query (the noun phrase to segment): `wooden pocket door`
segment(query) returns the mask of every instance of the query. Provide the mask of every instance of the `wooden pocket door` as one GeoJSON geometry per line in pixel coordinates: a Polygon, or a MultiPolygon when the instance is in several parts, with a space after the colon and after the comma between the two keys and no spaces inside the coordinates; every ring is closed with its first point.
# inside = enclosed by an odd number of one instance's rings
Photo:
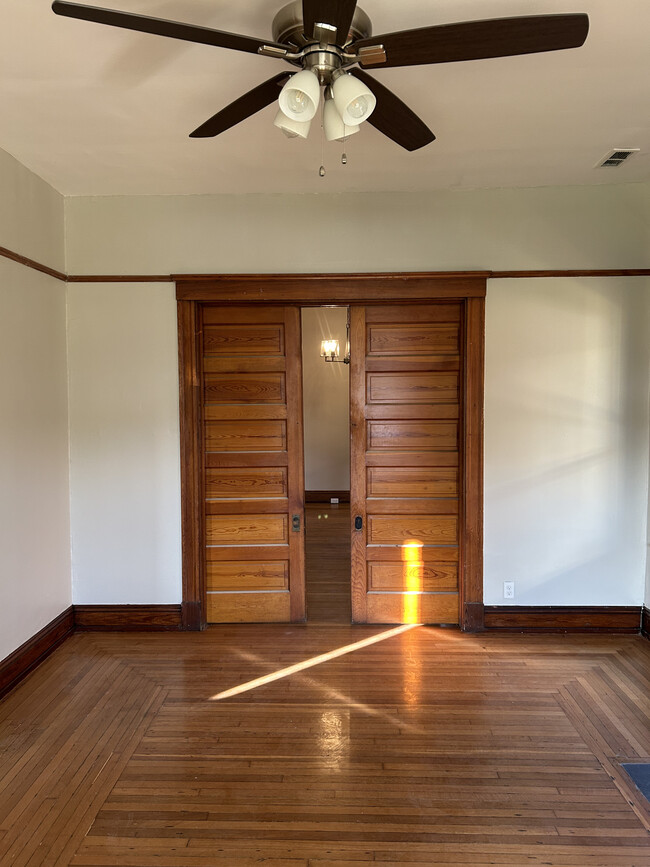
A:
{"type": "Polygon", "coordinates": [[[352,606],[354,622],[381,623],[459,623],[460,487],[459,483],[460,427],[461,337],[462,303],[353,307],[351,313],[351,430],[352,606]]]}
{"type": "Polygon", "coordinates": [[[304,571],[304,505],[300,320],[298,307],[227,307],[203,305],[201,309],[202,357],[202,405],[204,456],[204,564],[208,623],[303,621],[305,614],[304,571]]]}

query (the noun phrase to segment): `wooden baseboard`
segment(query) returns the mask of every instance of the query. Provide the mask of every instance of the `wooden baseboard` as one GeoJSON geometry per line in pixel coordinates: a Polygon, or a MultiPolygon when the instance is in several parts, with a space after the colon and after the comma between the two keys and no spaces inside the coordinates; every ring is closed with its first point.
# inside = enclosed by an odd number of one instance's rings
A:
{"type": "Polygon", "coordinates": [[[181,610],[181,605],[121,605],[74,605],[74,625],[76,630],[83,631],[173,631],[182,629],[181,610]]]}
{"type": "Polygon", "coordinates": [[[70,606],[31,638],[0,662],[0,697],[17,685],[24,677],[43,661],[74,631],[74,618],[73,607],[70,606]]]}
{"type": "Polygon", "coordinates": [[[325,503],[329,504],[332,498],[338,498],[341,503],[350,503],[350,491],[313,491],[305,491],[305,503],[325,503]]]}
{"type": "Polygon", "coordinates": [[[641,624],[641,608],[637,606],[616,607],[612,606],[485,606],[484,611],[485,627],[486,631],[539,632],[555,633],[562,632],[639,633],[641,624]]]}
{"type": "Polygon", "coordinates": [[[650,638],[650,609],[645,605],[642,610],[641,625],[641,632],[645,637],[650,638]]]}

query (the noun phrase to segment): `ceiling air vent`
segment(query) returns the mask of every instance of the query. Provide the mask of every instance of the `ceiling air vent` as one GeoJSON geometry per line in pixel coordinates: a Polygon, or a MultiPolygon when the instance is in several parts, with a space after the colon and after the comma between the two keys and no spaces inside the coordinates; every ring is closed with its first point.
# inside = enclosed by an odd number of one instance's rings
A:
{"type": "Polygon", "coordinates": [[[640,149],[636,148],[629,148],[627,149],[614,149],[607,154],[603,160],[599,161],[596,167],[618,167],[632,155],[639,152],[640,149]]]}

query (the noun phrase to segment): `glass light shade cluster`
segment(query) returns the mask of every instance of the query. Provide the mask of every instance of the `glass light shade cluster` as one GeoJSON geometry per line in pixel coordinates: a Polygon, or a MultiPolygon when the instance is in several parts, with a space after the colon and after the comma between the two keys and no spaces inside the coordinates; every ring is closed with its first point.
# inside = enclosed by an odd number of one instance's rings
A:
{"type": "Polygon", "coordinates": [[[334,339],[326,339],[321,341],[321,349],[320,356],[328,359],[338,358],[340,352],[339,341],[334,339]]]}
{"type": "MultiPolygon", "coordinates": [[[[331,85],[327,86],[323,122],[327,141],[342,140],[359,131],[360,123],[368,119],[376,106],[376,97],[361,81],[345,73],[338,76],[331,85]]],[[[311,123],[318,109],[320,101],[320,83],[317,75],[309,70],[302,70],[291,77],[283,86],[279,99],[279,110],[273,123],[289,138],[307,138],[311,123]]]]}

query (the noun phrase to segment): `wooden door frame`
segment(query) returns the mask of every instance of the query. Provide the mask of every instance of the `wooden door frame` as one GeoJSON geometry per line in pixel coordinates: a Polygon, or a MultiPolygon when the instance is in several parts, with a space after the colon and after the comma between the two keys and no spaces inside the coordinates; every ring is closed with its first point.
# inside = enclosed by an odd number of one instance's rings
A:
{"type": "Polygon", "coordinates": [[[462,303],[462,403],[460,535],[461,540],[460,601],[459,617],[462,631],[474,632],[483,630],[483,426],[485,301],[488,272],[420,272],[391,274],[237,275],[200,276],[176,279],[178,317],[180,412],[182,538],[182,624],[186,630],[201,630],[206,626],[205,582],[202,551],[202,449],[201,400],[202,365],[199,353],[198,314],[201,303],[236,304],[280,304],[301,307],[312,306],[451,301],[462,303]]]}

